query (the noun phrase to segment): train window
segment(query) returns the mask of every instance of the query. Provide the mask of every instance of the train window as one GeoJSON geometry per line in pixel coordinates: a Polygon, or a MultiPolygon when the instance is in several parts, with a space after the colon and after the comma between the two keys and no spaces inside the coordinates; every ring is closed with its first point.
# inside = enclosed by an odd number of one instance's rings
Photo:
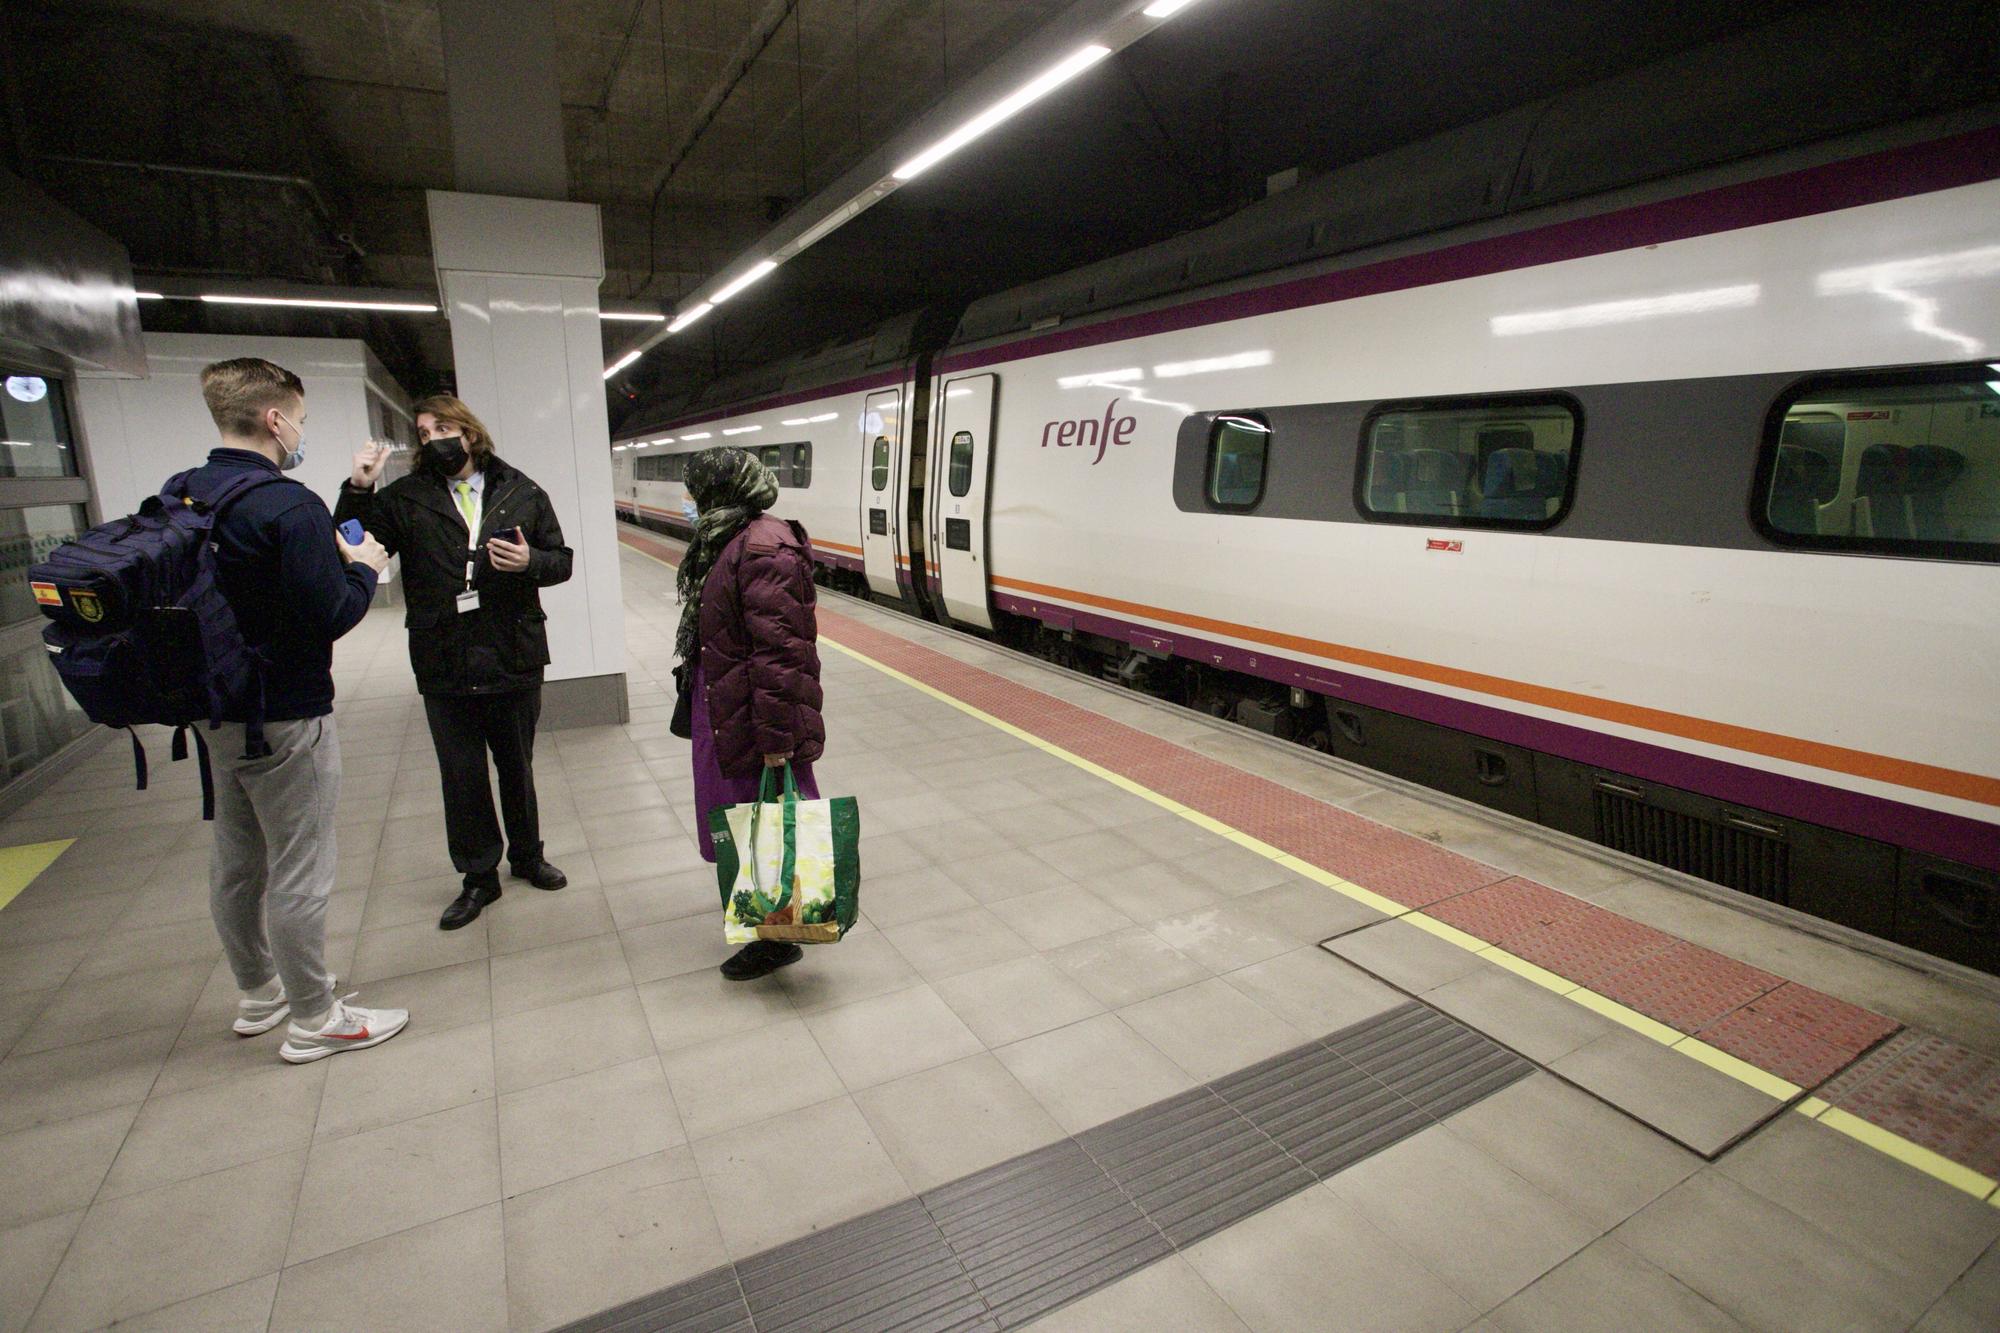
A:
{"type": "Polygon", "coordinates": [[[800,488],[810,487],[812,464],[812,446],[810,442],[803,442],[790,446],[791,454],[791,468],[792,486],[800,488]]]}
{"type": "Polygon", "coordinates": [[[1355,490],[1358,508],[1371,519],[1424,525],[1535,529],[1551,527],[1565,514],[1573,494],[1581,411],[1566,395],[1390,404],[1372,412],[1363,428],[1362,457],[1355,490]]]}
{"type": "Polygon", "coordinates": [[[684,481],[688,457],[685,453],[666,456],[666,480],[677,483],[684,481]]]}
{"type": "Polygon", "coordinates": [[[1248,509],[1254,507],[1262,497],[1271,429],[1265,421],[1249,415],[1230,414],[1218,416],[1212,424],[1209,444],[1208,497],[1213,506],[1228,509],[1248,509]]]}
{"type": "Polygon", "coordinates": [[[962,498],[969,494],[973,478],[974,437],[968,430],[955,433],[950,443],[948,463],[948,485],[952,496],[962,498]]]}
{"type": "Polygon", "coordinates": [[[876,436],[872,447],[871,488],[878,493],[887,489],[889,478],[889,470],[890,446],[886,436],[876,436]]]}
{"type": "Polygon", "coordinates": [[[1759,464],[1752,517],[1763,534],[1779,545],[1987,561],[2000,560],[2000,367],[1984,364],[1821,376],[1796,385],[1773,407],[1759,464]]]}

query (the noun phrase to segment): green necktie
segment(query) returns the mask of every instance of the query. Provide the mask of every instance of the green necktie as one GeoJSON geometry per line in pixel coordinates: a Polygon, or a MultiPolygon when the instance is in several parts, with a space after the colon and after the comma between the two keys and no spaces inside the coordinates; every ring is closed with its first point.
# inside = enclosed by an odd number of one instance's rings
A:
{"type": "Polygon", "coordinates": [[[475,507],[469,481],[460,481],[455,484],[458,500],[458,505],[465,519],[469,531],[472,530],[475,520],[475,507]]]}

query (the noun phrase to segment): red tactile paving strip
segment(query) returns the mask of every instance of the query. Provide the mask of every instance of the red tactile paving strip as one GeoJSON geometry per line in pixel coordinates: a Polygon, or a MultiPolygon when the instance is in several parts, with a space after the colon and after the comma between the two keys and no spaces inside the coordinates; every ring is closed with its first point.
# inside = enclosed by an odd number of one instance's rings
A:
{"type": "Polygon", "coordinates": [[[1522,933],[1588,912],[1588,903],[1526,879],[1514,878],[1455,896],[1427,910],[1430,916],[1493,943],[1503,944],[1522,933]]]}
{"type": "Polygon", "coordinates": [[[1798,1031],[1809,1037],[1840,1047],[1863,1051],[1895,1032],[1899,1025],[1893,1020],[1794,982],[1787,983],[1752,1003],[1749,1008],[1761,1015],[1798,1031]]]}
{"type": "Polygon", "coordinates": [[[1662,931],[1594,907],[1588,912],[1569,915],[1501,942],[1510,952],[1561,976],[1593,988],[1601,978],[1669,948],[1680,941],[1662,931]]]}
{"type": "MultiPolygon", "coordinates": [[[[1808,1089],[1852,1065],[1819,1094],[1839,1106],[1989,1175],[2000,1175],[2000,1065],[1933,1036],[1904,1031],[1856,1065],[1855,1060],[1901,1026],[1897,1022],[1442,848],[821,607],[820,624],[840,642],[972,706],[1343,878],[1460,929],[1808,1089]]],[[[621,540],[673,563],[676,549],[623,531],[621,540]]]]}
{"type": "Polygon", "coordinates": [[[1705,1042],[1807,1089],[1815,1087],[1853,1060],[1856,1052],[1850,1047],[1835,1046],[1761,1014],[1754,1004],[1731,1013],[1698,1034],[1705,1042]]]}
{"type": "Polygon", "coordinates": [[[2000,1178],[2000,1063],[1929,1034],[1904,1030],[1821,1089],[1819,1095],[1832,1104],[1992,1178],[2000,1178]]]}
{"type": "Polygon", "coordinates": [[[1602,978],[1592,987],[1606,996],[1684,1032],[1697,1033],[1781,986],[1784,979],[1686,942],[1677,942],[1665,950],[1602,978]]]}

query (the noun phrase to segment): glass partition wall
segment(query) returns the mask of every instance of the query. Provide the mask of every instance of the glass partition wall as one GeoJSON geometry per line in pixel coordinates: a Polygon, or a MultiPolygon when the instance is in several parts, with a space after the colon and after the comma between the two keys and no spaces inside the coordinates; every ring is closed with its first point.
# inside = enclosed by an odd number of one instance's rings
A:
{"type": "Polygon", "coordinates": [[[59,544],[89,527],[90,490],[79,455],[68,380],[41,371],[0,362],[0,811],[8,807],[8,789],[92,727],[60,684],[40,637],[44,622],[28,586],[26,571],[59,544]]]}

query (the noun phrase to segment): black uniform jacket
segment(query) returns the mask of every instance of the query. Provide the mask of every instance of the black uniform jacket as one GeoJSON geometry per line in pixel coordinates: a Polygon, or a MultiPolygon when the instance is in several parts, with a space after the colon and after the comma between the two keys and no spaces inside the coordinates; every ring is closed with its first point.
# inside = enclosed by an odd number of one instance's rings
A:
{"type": "Polygon", "coordinates": [[[335,522],[355,518],[401,562],[411,657],[419,691],[425,694],[481,694],[511,692],[539,686],[549,655],[545,617],[537,590],[569,580],[573,561],[548,496],[531,479],[491,454],[486,464],[479,548],[473,556],[472,586],[479,594],[478,609],[460,614],[456,600],[466,587],[468,535],[466,522],[444,480],[412,473],[378,492],[343,482],[335,522]],[[531,549],[529,568],[517,574],[494,570],[485,542],[518,526],[531,549]]]}

